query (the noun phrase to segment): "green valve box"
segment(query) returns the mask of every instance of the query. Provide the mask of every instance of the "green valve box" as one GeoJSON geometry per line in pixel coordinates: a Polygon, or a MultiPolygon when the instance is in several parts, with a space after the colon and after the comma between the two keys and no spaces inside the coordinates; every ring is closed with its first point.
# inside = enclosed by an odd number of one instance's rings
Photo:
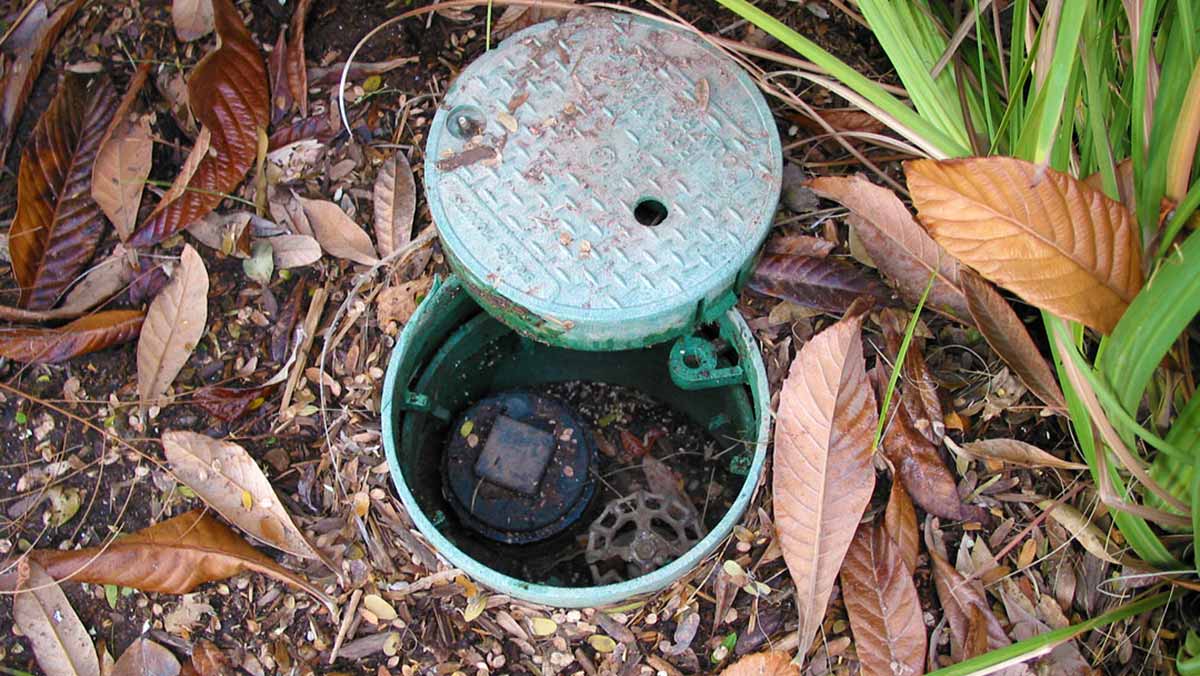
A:
{"type": "Polygon", "coordinates": [[[417,527],[449,562],[489,586],[525,600],[559,606],[601,606],[664,587],[696,565],[728,535],[749,502],[763,469],[769,426],[767,381],[755,341],[733,304],[772,222],[782,183],[781,145],[772,116],[756,86],[737,64],[701,36],[642,17],[597,10],[584,10],[519,32],[466,67],[450,87],[429,129],[424,177],[429,207],[454,274],[434,287],[405,327],[391,358],[383,398],[384,442],[394,482],[417,527]],[[568,381],[600,382],[635,389],[659,400],[719,438],[740,440],[741,449],[720,459],[744,482],[721,521],[688,549],[656,569],[620,582],[579,587],[538,584],[496,570],[454,523],[486,521],[486,532],[513,548],[550,532],[569,538],[594,491],[587,468],[597,452],[585,441],[567,443],[553,405],[534,403],[525,393],[544,385],[568,381]],[[515,520],[538,531],[507,532],[496,515],[468,513],[483,503],[544,510],[515,520]],[[468,444],[473,417],[486,409],[505,439],[468,444]]]}

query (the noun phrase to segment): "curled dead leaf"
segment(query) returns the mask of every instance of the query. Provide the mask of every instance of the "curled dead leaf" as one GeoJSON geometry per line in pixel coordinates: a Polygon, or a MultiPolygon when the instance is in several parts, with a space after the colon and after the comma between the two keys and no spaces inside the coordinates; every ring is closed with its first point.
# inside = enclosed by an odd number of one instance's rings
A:
{"type": "Polygon", "coordinates": [[[999,460],[1016,466],[1027,467],[1048,467],[1067,470],[1088,470],[1088,465],[1063,460],[1033,445],[1014,439],[999,438],[982,440],[964,444],[960,450],[973,457],[999,460]]]}
{"type": "Polygon", "coordinates": [[[379,261],[375,248],[368,234],[337,205],[330,201],[301,198],[299,200],[314,235],[323,250],[331,255],[366,265],[373,265],[379,261]]]}
{"type": "Polygon", "coordinates": [[[963,270],[960,281],[972,319],[986,341],[998,355],[1018,376],[1030,391],[1049,407],[1062,411],[1066,409],[1064,397],[1055,376],[1030,336],[1027,328],[1004,298],[989,283],[972,270],[963,270]]]}

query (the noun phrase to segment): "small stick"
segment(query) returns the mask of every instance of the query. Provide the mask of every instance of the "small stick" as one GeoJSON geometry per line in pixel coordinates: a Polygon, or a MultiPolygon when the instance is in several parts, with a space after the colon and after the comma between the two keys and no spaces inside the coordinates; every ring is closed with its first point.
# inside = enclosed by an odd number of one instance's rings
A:
{"type": "Polygon", "coordinates": [[[345,607],[341,624],[329,657],[329,664],[332,665],[335,661],[344,640],[348,632],[351,623],[356,614],[358,604],[362,596],[362,589],[355,589],[349,601],[345,607]]]}
{"type": "MultiPolygon", "coordinates": [[[[328,287],[315,290],[301,329],[303,337],[296,361],[287,382],[282,398],[279,411],[280,418],[285,419],[285,413],[290,405],[292,396],[306,365],[308,354],[316,337],[317,329],[324,308],[329,296],[328,287]]],[[[289,418],[282,423],[280,428],[290,420],[289,418]]]]}

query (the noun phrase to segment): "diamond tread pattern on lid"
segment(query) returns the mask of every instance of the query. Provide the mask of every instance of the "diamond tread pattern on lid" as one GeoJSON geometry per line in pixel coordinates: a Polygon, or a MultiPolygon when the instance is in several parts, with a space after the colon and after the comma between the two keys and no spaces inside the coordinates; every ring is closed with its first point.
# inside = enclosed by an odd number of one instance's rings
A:
{"type": "Polygon", "coordinates": [[[735,63],[696,36],[646,20],[603,11],[586,11],[518,33],[468,67],[456,80],[431,126],[425,177],[431,209],[452,263],[480,295],[493,295],[566,331],[559,342],[575,347],[637,345],[689,328],[699,303],[713,300],[730,288],[769,230],[780,188],[781,154],[778,133],[761,93],[735,63]]]}

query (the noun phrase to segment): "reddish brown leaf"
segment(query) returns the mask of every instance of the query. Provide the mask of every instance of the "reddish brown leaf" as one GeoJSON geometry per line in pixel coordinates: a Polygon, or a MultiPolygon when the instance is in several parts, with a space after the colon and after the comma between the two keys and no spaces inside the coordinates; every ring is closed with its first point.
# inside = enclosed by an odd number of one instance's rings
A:
{"type": "Polygon", "coordinates": [[[874,185],[861,175],[849,177],[822,177],[811,180],[808,184],[818,195],[838,202],[854,213],[849,221],[862,244],[881,271],[895,283],[902,297],[911,304],[916,304],[932,276],[935,282],[927,300],[927,306],[937,311],[965,321],[968,317],[965,300],[958,286],[959,263],[926,233],[895,194],[889,189],[874,185]]]}
{"type": "Polygon", "coordinates": [[[94,256],[105,225],[101,211],[91,194],[92,166],[117,104],[116,94],[107,80],[102,78],[90,84],[84,76],[68,73],[46,112],[39,121],[22,155],[18,184],[18,207],[10,232],[9,244],[14,275],[21,288],[19,305],[32,309],[47,309],[53,307],[94,256]]]}
{"type": "Polygon", "coordinates": [[[798,666],[793,663],[790,656],[786,653],[780,652],[763,652],[745,656],[721,672],[721,676],[800,676],[801,672],[798,666]]]}
{"type": "MultiPolygon", "coordinates": [[[[375,75],[383,75],[401,66],[418,61],[420,57],[412,56],[399,57],[382,62],[366,62],[356,61],[352,63],[347,74],[347,82],[357,81],[375,75]]],[[[346,63],[342,62],[326,66],[314,66],[308,69],[308,78],[310,86],[322,86],[326,87],[339,84],[346,63]]]]}
{"type": "Polygon", "coordinates": [[[231,529],[197,509],[156,524],[138,532],[115,539],[104,546],[70,550],[31,550],[29,557],[42,565],[54,579],[100,584],[112,584],[153,592],[172,594],[187,594],[201,584],[231,577],[248,571],[264,574],[303,590],[330,606],[330,597],[302,577],[288,571],[238,537],[231,529]]]}
{"type": "Polygon", "coordinates": [[[866,269],[838,259],[806,256],[766,255],[759,262],[749,283],[749,288],[756,292],[827,312],[842,313],[857,299],[864,296],[882,304],[890,303],[890,294],[887,288],[866,269]]]}
{"type": "Polygon", "coordinates": [[[800,256],[823,257],[828,255],[835,247],[834,243],[825,239],[804,235],[787,235],[770,238],[765,245],[765,252],[769,254],[800,256]]]}
{"type": "Polygon", "coordinates": [[[917,160],[904,163],[909,189],[920,218],[934,240],[990,281],[1003,285],[1033,305],[1103,332],[1110,332],[1142,285],[1140,236],[1128,208],[1072,177],[1047,167],[1005,156],[944,160],[917,160]]]}
{"type": "Polygon", "coordinates": [[[902,481],[897,477],[893,477],[892,483],[884,517],[884,530],[896,544],[898,553],[910,573],[917,571],[920,538],[915,509],[902,481]]]}
{"type": "Polygon", "coordinates": [[[143,323],[144,313],[136,310],[112,310],[89,315],[73,321],[61,327],[52,329],[40,328],[0,329],[0,356],[24,363],[58,363],[131,340],[137,336],[143,323]]]}
{"type": "MultiPolygon", "coordinates": [[[[909,424],[936,448],[940,447],[945,431],[942,409],[937,389],[937,381],[929,370],[924,357],[924,339],[915,338],[911,341],[901,368],[902,384],[899,388],[900,398],[904,405],[902,412],[908,417],[909,424]]],[[[908,314],[888,308],[881,313],[881,325],[884,333],[886,353],[890,361],[894,363],[898,358],[904,330],[909,320],[908,314]]]]}
{"type": "Polygon", "coordinates": [[[335,137],[339,131],[333,124],[327,114],[320,114],[300,119],[273,132],[268,141],[268,153],[302,140],[314,139],[325,144],[335,137]]]}
{"type": "Polygon", "coordinates": [[[1009,305],[993,286],[973,271],[965,269],[960,279],[972,319],[989,345],[1023,382],[1030,391],[1049,407],[1062,411],[1067,407],[1055,375],[1030,336],[1026,327],[1009,305]]]}
{"type": "Polygon", "coordinates": [[[234,672],[225,654],[210,641],[201,639],[195,643],[192,654],[191,665],[200,676],[233,676],[234,672]]]}
{"type": "Polygon", "coordinates": [[[822,621],[842,560],[874,488],[875,475],[871,459],[871,444],[877,420],[874,394],[865,374],[861,337],[862,315],[854,315],[826,329],[804,345],[793,362],[782,388],[775,432],[773,493],[776,525],[784,558],[796,586],[799,602],[799,653],[805,655],[822,621]]]}
{"type": "Polygon", "coordinates": [[[229,422],[239,418],[249,411],[258,409],[276,388],[276,384],[245,388],[233,388],[214,386],[208,386],[197,390],[194,394],[192,402],[220,420],[229,422]]]}
{"type": "Polygon", "coordinates": [[[287,54],[284,65],[287,77],[287,82],[292,98],[298,105],[302,117],[308,117],[308,88],[305,52],[305,24],[312,0],[298,0],[293,10],[289,30],[289,36],[287,54]]]}
{"type": "Polygon", "coordinates": [[[148,639],[139,638],[130,645],[116,662],[110,676],[176,676],[180,671],[180,664],[173,654],[163,646],[148,639]]]}
{"type": "Polygon", "coordinates": [[[856,645],[856,652],[862,665],[862,673],[868,676],[913,676],[924,672],[926,636],[920,603],[911,574],[900,556],[899,549],[882,529],[868,524],[859,527],[847,553],[840,575],[845,603],[856,645]]]}
{"type": "Polygon", "coordinates": [[[882,447],[912,499],[926,511],[944,518],[957,519],[964,518],[963,504],[959,498],[954,477],[929,441],[911,426],[909,418],[902,401],[897,407],[896,414],[889,423],[882,439],[882,447]]]}
{"type": "Polygon", "coordinates": [[[213,0],[216,31],[220,39],[218,48],[205,56],[194,68],[187,82],[190,105],[195,115],[211,134],[210,149],[200,161],[183,194],[168,203],[161,203],[129,240],[134,246],[149,246],[189,225],[207,214],[220,203],[224,195],[234,190],[255,163],[260,135],[265,135],[269,123],[270,107],[266,68],[258,48],[230,0],[213,0]]]}
{"type": "Polygon", "coordinates": [[[291,93],[288,88],[288,81],[284,66],[288,53],[285,28],[281,28],[278,35],[274,48],[268,56],[268,78],[270,89],[271,123],[273,127],[284,120],[292,108],[294,103],[291,93]]]}
{"type": "Polygon", "coordinates": [[[978,580],[968,580],[947,560],[945,550],[936,540],[933,534],[932,519],[927,519],[925,526],[926,532],[926,544],[933,566],[933,576],[941,607],[951,630],[951,655],[957,662],[966,659],[972,625],[985,627],[983,632],[987,637],[987,644],[993,649],[1005,646],[1010,642],[1004,630],[988,605],[982,583],[978,580]],[[981,615],[983,625],[974,617],[977,611],[981,615]]]}
{"type": "Polygon", "coordinates": [[[0,104],[0,163],[5,160],[20,120],[20,116],[31,93],[34,84],[54,44],[82,4],[84,0],[72,0],[61,6],[34,28],[30,43],[20,50],[17,57],[3,56],[3,98],[0,104]]]}

